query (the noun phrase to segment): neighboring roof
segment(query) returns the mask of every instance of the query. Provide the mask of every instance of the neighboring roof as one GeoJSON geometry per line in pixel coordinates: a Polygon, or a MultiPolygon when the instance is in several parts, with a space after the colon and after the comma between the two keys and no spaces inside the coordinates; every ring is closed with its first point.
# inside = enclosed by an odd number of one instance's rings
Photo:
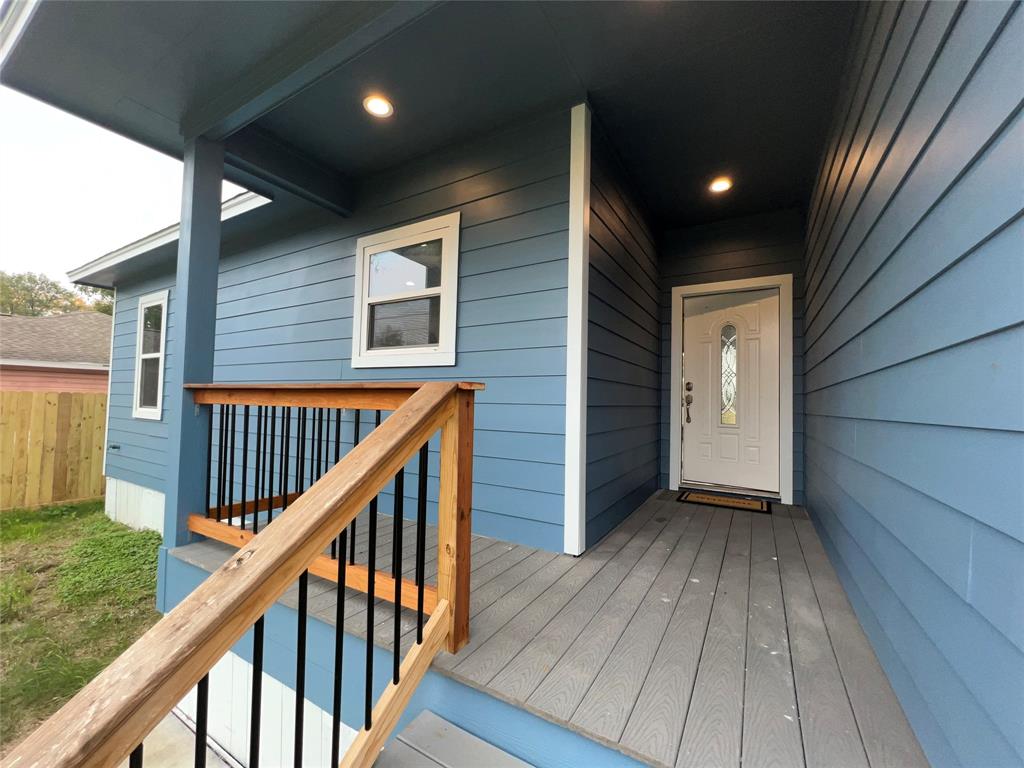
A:
{"type": "Polygon", "coordinates": [[[112,316],[97,312],[77,312],[61,315],[33,317],[0,314],[0,363],[12,365],[44,366],[82,368],[109,368],[112,316]]]}
{"type": "MultiPolygon", "coordinates": [[[[136,257],[178,241],[180,225],[176,223],[119,248],[68,272],[68,277],[72,282],[109,287],[103,279],[112,269],[136,257]]],[[[252,192],[244,192],[223,202],[221,208],[221,220],[226,221],[271,202],[269,199],[252,192]]]]}

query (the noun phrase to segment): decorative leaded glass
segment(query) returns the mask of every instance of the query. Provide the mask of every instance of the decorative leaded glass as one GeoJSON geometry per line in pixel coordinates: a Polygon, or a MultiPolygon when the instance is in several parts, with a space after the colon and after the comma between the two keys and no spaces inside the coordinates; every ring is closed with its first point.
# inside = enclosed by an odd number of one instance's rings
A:
{"type": "Polygon", "coordinates": [[[734,325],[728,324],[722,328],[721,335],[721,424],[726,425],[737,425],[737,332],[734,325]]]}

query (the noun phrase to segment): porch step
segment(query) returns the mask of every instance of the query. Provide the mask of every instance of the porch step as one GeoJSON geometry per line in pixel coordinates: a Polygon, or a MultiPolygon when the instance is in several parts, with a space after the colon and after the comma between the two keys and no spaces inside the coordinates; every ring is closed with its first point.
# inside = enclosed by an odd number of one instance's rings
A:
{"type": "Polygon", "coordinates": [[[376,768],[492,768],[531,768],[528,764],[477,737],[429,711],[425,710],[391,741],[383,751],[375,764],[376,768]]]}

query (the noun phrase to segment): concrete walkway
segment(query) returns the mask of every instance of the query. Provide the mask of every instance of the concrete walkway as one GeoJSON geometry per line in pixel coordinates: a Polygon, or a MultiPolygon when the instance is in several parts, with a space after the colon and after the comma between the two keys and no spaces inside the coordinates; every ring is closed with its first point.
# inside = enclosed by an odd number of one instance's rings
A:
{"type": "MultiPolygon", "coordinates": [[[[144,741],[144,768],[178,768],[185,765],[193,765],[195,736],[193,731],[172,712],[163,719],[144,741]]],[[[208,768],[233,768],[207,747],[206,764],[208,768]]],[[[128,768],[128,759],[121,764],[121,768],[128,768]]]]}

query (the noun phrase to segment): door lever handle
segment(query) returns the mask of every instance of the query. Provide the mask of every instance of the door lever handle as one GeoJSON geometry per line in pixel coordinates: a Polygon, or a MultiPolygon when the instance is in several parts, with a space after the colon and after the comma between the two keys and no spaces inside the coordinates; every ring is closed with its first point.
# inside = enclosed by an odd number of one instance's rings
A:
{"type": "Polygon", "coordinates": [[[691,423],[690,406],[693,401],[693,397],[691,394],[687,394],[684,399],[685,409],[685,423],[691,423]]]}

